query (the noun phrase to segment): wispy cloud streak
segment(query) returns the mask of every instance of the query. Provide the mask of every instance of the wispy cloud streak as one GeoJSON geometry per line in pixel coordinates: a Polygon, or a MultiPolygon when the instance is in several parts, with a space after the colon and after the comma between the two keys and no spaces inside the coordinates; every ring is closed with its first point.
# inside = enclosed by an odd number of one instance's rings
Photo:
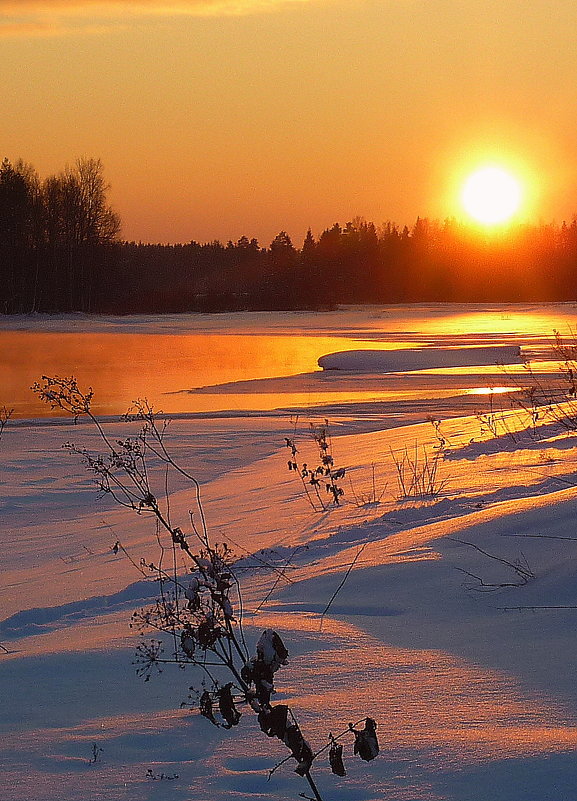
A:
{"type": "Polygon", "coordinates": [[[72,33],[98,33],[140,18],[187,16],[235,16],[272,11],[281,6],[297,2],[306,3],[312,0],[0,0],[0,37],[65,35],[72,33]]]}

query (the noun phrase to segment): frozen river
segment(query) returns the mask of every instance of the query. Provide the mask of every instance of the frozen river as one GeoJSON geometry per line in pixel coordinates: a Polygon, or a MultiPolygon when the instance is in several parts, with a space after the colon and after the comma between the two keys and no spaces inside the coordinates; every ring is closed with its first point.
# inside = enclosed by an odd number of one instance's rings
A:
{"type": "Polygon", "coordinates": [[[402,306],[351,308],[322,313],[260,313],[109,318],[69,317],[5,317],[0,320],[0,403],[14,409],[17,417],[37,418],[51,413],[30,393],[30,386],[42,375],[75,376],[81,385],[95,389],[95,410],[103,415],[124,413],[135,398],[147,398],[155,407],[170,414],[257,411],[379,401],[390,404],[453,398],[503,383],[503,371],[496,367],[471,370],[464,368],[443,369],[434,362],[434,349],[518,344],[528,354],[547,348],[556,329],[566,334],[577,326],[577,306],[569,304],[543,306],[483,305],[402,306]],[[431,355],[430,369],[381,375],[369,374],[332,375],[318,369],[319,357],[339,351],[366,349],[401,350],[417,348],[431,355]]]}

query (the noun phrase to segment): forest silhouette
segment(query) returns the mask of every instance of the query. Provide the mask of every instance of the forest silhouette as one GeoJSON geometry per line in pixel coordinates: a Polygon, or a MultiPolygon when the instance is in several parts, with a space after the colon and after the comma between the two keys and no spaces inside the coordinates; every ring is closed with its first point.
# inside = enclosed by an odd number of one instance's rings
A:
{"type": "Polygon", "coordinates": [[[101,160],[84,158],[59,174],[41,180],[33,167],[20,160],[13,164],[5,158],[0,167],[0,314],[73,312],[126,314],[130,313],[207,312],[253,310],[324,309],[343,304],[438,302],[524,302],[577,300],[577,221],[559,224],[518,224],[484,231],[451,219],[440,222],[419,217],[411,228],[389,222],[378,226],[359,217],[343,225],[336,223],[315,238],[309,229],[301,247],[295,247],[288,232],[282,230],[266,248],[247,236],[233,241],[161,245],[122,241],[120,219],[108,203],[108,189],[101,160]]]}

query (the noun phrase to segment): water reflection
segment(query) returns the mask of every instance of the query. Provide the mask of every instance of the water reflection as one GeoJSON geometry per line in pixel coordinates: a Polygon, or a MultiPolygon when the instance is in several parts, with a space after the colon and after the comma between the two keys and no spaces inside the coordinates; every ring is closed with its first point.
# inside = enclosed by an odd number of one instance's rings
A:
{"type": "Polygon", "coordinates": [[[451,335],[469,335],[473,334],[543,336],[553,337],[553,331],[559,331],[563,334],[569,334],[574,328],[577,321],[575,304],[556,304],[549,307],[519,307],[514,304],[504,304],[500,306],[473,307],[469,310],[466,306],[446,307],[445,316],[434,315],[424,320],[422,329],[425,333],[451,335]]]}
{"type": "Polygon", "coordinates": [[[503,386],[495,386],[493,387],[477,387],[466,390],[467,394],[476,395],[484,395],[507,394],[521,390],[519,388],[503,386]]]}
{"type": "MultiPolygon", "coordinates": [[[[272,409],[293,402],[302,404],[320,402],[324,394],[302,391],[292,393],[293,397],[273,393],[255,403],[255,398],[246,396],[194,396],[182,391],[207,385],[254,379],[286,376],[318,370],[317,359],[325,352],[359,347],[356,341],[334,337],[312,336],[208,334],[166,335],[99,333],[63,333],[6,331],[1,333],[0,376],[2,395],[0,402],[15,408],[17,416],[38,417],[46,415],[47,411],[30,392],[30,386],[43,375],[75,375],[81,386],[91,386],[95,391],[95,409],[100,414],[123,413],[137,397],[145,397],[158,408],[170,413],[238,409],[272,409]]],[[[391,348],[390,344],[383,343],[380,347],[391,348]]]]}
{"type": "MultiPolygon", "coordinates": [[[[31,394],[28,387],[42,375],[75,375],[81,384],[93,386],[97,413],[103,414],[123,413],[136,397],[145,397],[167,413],[237,410],[262,410],[348,401],[398,400],[420,391],[439,396],[429,385],[407,387],[408,395],[397,394],[405,387],[348,387],[321,386],[313,379],[310,386],[254,387],[254,391],[235,390],[234,383],[302,375],[318,376],[317,358],[336,351],[366,349],[398,349],[420,347],[464,347],[474,345],[520,344],[529,353],[549,347],[555,328],[566,334],[577,325],[577,310],[571,303],[548,306],[417,305],[413,306],[353,308],[323,314],[303,313],[264,313],[252,315],[188,315],[153,318],[68,318],[61,320],[0,318],[0,403],[14,408],[20,417],[40,417],[49,413],[31,394]],[[189,394],[191,389],[228,384],[227,395],[220,391],[189,394]]],[[[447,398],[472,385],[464,376],[494,372],[496,367],[443,369],[442,375],[455,377],[447,398]]],[[[437,371],[427,370],[429,377],[437,371]]]]}

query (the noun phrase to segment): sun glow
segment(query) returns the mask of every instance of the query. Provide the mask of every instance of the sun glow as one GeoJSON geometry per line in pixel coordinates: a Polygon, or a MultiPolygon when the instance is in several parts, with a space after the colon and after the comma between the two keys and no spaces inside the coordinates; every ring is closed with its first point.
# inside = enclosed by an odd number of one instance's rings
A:
{"type": "Polygon", "coordinates": [[[467,178],[462,188],[461,199],[463,208],[472,219],[484,225],[493,225],[507,222],[518,212],[521,205],[523,192],[520,181],[509,172],[500,167],[488,166],[477,170],[467,178]]]}

